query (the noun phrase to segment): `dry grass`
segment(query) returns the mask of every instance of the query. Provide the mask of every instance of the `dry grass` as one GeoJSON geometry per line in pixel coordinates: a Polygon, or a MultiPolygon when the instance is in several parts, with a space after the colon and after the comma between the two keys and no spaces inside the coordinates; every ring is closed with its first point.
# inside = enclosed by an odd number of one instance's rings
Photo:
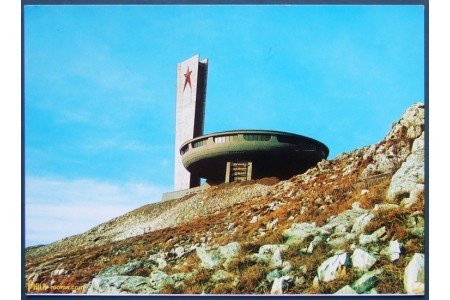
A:
{"type": "Polygon", "coordinates": [[[235,293],[254,294],[260,294],[265,292],[266,286],[261,284],[264,284],[266,275],[269,273],[270,269],[264,264],[259,263],[250,266],[242,271],[240,278],[235,290],[235,293]]]}
{"type": "Polygon", "coordinates": [[[203,292],[207,292],[206,289],[208,288],[207,284],[209,281],[212,274],[213,274],[211,270],[205,269],[200,269],[199,271],[193,274],[190,278],[185,281],[185,285],[186,287],[183,291],[183,293],[190,294],[200,294],[203,292]]]}
{"type": "Polygon", "coordinates": [[[182,290],[170,284],[166,284],[161,290],[160,293],[163,294],[181,294],[182,292],[182,290]]]}
{"type": "Polygon", "coordinates": [[[396,262],[392,263],[382,256],[379,261],[374,265],[374,268],[381,269],[384,271],[380,276],[378,283],[376,287],[377,291],[382,294],[386,294],[405,293],[403,284],[404,270],[407,264],[407,261],[404,256],[401,256],[396,262]]]}
{"type": "Polygon", "coordinates": [[[352,268],[349,268],[343,267],[339,277],[336,279],[328,282],[324,282],[319,285],[319,293],[322,294],[333,294],[343,287],[343,286],[352,284],[353,282],[357,280],[359,276],[358,275],[352,268]]]}

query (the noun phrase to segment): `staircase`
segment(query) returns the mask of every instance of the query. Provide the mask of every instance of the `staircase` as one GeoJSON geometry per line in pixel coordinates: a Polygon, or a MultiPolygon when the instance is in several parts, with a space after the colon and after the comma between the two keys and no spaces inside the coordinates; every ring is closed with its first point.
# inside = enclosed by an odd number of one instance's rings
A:
{"type": "Polygon", "coordinates": [[[226,178],[225,182],[242,181],[250,180],[251,179],[252,167],[252,162],[227,162],[227,165],[226,178]]]}

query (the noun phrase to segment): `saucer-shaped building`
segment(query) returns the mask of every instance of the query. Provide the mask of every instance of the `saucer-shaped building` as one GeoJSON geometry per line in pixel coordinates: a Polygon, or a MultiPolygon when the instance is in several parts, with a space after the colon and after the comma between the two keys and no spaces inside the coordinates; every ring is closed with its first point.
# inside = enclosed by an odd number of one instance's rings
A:
{"type": "Polygon", "coordinates": [[[189,140],[182,144],[180,151],[183,165],[193,176],[203,178],[213,184],[225,182],[238,181],[268,177],[276,177],[280,179],[287,179],[294,175],[302,173],[322,160],[327,158],[329,151],[328,147],[322,143],[311,138],[295,134],[277,131],[259,130],[235,130],[204,135],[189,140]]]}

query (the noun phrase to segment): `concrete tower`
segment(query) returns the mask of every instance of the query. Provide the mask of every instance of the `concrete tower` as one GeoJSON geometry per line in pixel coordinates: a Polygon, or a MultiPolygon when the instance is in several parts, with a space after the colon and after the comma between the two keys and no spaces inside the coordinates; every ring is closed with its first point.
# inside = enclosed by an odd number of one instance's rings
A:
{"type": "Polygon", "coordinates": [[[188,140],[199,136],[203,135],[206,93],[207,75],[208,62],[206,58],[200,62],[198,54],[178,64],[177,65],[177,86],[176,109],[175,157],[174,191],[195,187],[200,185],[200,178],[192,176],[183,165],[180,150],[181,145],[188,140]]]}

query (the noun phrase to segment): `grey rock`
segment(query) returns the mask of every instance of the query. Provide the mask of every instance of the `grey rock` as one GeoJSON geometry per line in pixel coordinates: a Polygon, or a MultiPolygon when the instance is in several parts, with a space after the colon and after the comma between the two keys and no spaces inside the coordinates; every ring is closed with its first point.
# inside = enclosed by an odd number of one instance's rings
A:
{"type": "Polygon", "coordinates": [[[132,262],[127,264],[115,266],[111,266],[104,269],[96,276],[98,277],[110,277],[123,275],[127,275],[138,268],[142,266],[144,264],[140,261],[136,261],[138,262],[132,262]]]}
{"type": "Polygon", "coordinates": [[[375,295],[379,294],[377,290],[374,288],[370,289],[369,291],[365,292],[365,294],[370,295],[375,295]]]}
{"type": "Polygon", "coordinates": [[[415,228],[411,228],[407,231],[410,233],[415,236],[420,237],[424,237],[425,233],[425,228],[423,227],[419,227],[415,228]]]}
{"type": "Polygon", "coordinates": [[[327,240],[328,241],[326,242],[334,248],[339,248],[343,245],[348,243],[354,240],[355,239],[355,235],[356,234],[343,232],[344,233],[335,233],[330,236],[327,240]]]}
{"type": "Polygon", "coordinates": [[[249,223],[253,224],[257,222],[259,218],[258,216],[253,216],[251,220],[250,219],[249,223]]]}
{"type": "Polygon", "coordinates": [[[228,261],[238,255],[238,254],[240,250],[240,244],[237,242],[232,242],[224,246],[219,246],[218,249],[219,253],[224,257],[226,261],[228,261]]]}
{"type": "Polygon", "coordinates": [[[407,220],[408,232],[415,236],[420,237],[424,237],[425,231],[425,221],[423,217],[422,212],[416,212],[409,216],[407,220]]]}
{"type": "Polygon", "coordinates": [[[380,254],[385,256],[392,262],[393,262],[399,259],[401,252],[400,243],[396,240],[394,241],[390,241],[388,246],[381,251],[380,254]]]}
{"type": "Polygon", "coordinates": [[[278,267],[282,266],[283,261],[282,263],[281,253],[287,250],[289,247],[288,245],[280,244],[281,245],[273,244],[267,244],[269,245],[265,245],[261,246],[258,253],[252,255],[252,259],[257,262],[269,263],[273,267],[279,268],[278,267]]]}
{"type": "Polygon", "coordinates": [[[359,207],[359,202],[355,202],[352,204],[352,208],[341,213],[333,218],[330,218],[329,222],[320,228],[325,232],[330,232],[334,231],[336,233],[340,233],[348,231],[353,227],[355,223],[362,215],[367,215],[368,211],[359,207]]]}
{"type": "Polygon", "coordinates": [[[240,246],[238,242],[233,242],[224,246],[220,246],[215,248],[197,247],[195,252],[201,261],[201,267],[209,269],[212,269],[219,265],[225,266],[229,264],[233,258],[237,256],[240,250],[240,246]]]}
{"type": "Polygon", "coordinates": [[[199,247],[197,248],[196,249],[196,253],[199,258],[201,261],[201,267],[209,269],[213,269],[215,267],[220,263],[220,258],[217,254],[217,251],[213,250],[208,250],[208,248],[206,247],[199,247]]]}
{"type": "Polygon", "coordinates": [[[345,286],[333,294],[343,295],[347,295],[356,294],[358,293],[352,288],[348,285],[345,286]]]}
{"type": "Polygon", "coordinates": [[[420,227],[424,227],[425,223],[424,217],[423,216],[423,212],[418,211],[408,216],[407,221],[407,225],[409,228],[420,227]]]}
{"type": "Polygon", "coordinates": [[[164,253],[157,253],[149,256],[148,261],[149,259],[149,262],[157,266],[158,269],[164,269],[167,265],[167,260],[166,262],[164,253]]]}
{"type": "Polygon", "coordinates": [[[313,241],[311,241],[306,251],[307,253],[311,254],[316,246],[321,243],[323,242],[323,240],[322,236],[318,236],[314,237],[313,241]]]}
{"type": "Polygon", "coordinates": [[[423,131],[422,129],[424,125],[424,114],[425,116],[424,107],[424,103],[415,103],[407,109],[400,119],[398,123],[394,124],[393,128],[390,130],[386,136],[386,140],[389,140],[397,138],[400,136],[400,132],[406,130],[406,135],[408,139],[414,139],[418,137],[423,131]]]}
{"type": "Polygon", "coordinates": [[[357,248],[358,249],[355,249],[351,257],[352,263],[352,267],[356,269],[357,271],[361,272],[365,272],[369,270],[376,262],[377,260],[375,257],[361,249],[357,248]]]}
{"type": "Polygon", "coordinates": [[[173,253],[176,255],[176,258],[180,258],[185,254],[185,250],[184,247],[180,246],[179,246],[175,248],[174,248],[172,252],[173,253]]]}
{"type": "Polygon", "coordinates": [[[362,189],[360,194],[361,196],[366,195],[370,192],[369,191],[368,189],[362,189]]]}
{"type": "Polygon", "coordinates": [[[230,222],[232,223],[229,223],[227,230],[229,231],[235,227],[235,223],[234,222],[230,222]]]}
{"type": "Polygon", "coordinates": [[[380,174],[384,174],[393,172],[396,168],[396,162],[397,161],[392,158],[388,157],[387,153],[379,153],[374,156],[373,159],[375,166],[374,174],[373,172],[371,175],[380,174]]]}
{"type": "Polygon", "coordinates": [[[325,231],[320,228],[316,227],[315,221],[314,223],[296,223],[291,226],[292,227],[283,231],[283,237],[287,238],[287,242],[288,244],[293,243],[301,243],[307,238],[311,236],[315,236],[321,234],[327,234],[329,233],[325,231]]]}
{"type": "Polygon", "coordinates": [[[338,271],[340,268],[348,264],[347,259],[347,253],[341,253],[343,254],[336,255],[330,258],[329,258],[325,261],[319,266],[317,271],[319,280],[323,282],[328,282],[335,279],[339,277],[338,271]]]}
{"type": "Polygon", "coordinates": [[[55,269],[55,270],[51,272],[51,276],[58,276],[62,275],[65,271],[64,269],[55,269]]]}
{"type": "Polygon", "coordinates": [[[152,287],[158,290],[162,289],[162,288],[168,284],[173,284],[174,282],[172,278],[167,274],[164,272],[159,270],[155,270],[150,274],[149,278],[148,278],[152,287]]]}
{"type": "Polygon", "coordinates": [[[364,245],[378,242],[379,238],[380,238],[386,233],[386,229],[384,226],[380,228],[376,230],[376,231],[369,235],[361,234],[359,238],[359,243],[360,245],[364,245]]]}
{"type": "Polygon", "coordinates": [[[152,294],[157,293],[156,289],[152,288],[151,283],[149,278],[138,276],[114,276],[110,277],[97,277],[93,279],[91,283],[88,287],[86,291],[87,294],[152,294]]]}
{"type": "Polygon", "coordinates": [[[391,182],[386,194],[386,199],[400,201],[402,206],[409,207],[417,201],[418,196],[424,189],[424,176],[425,178],[424,169],[425,162],[424,147],[424,133],[413,143],[413,150],[406,160],[392,178],[391,182]]]}
{"type": "Polygon", "coordinates": [[[405,269],[404,274],[404,288],[408,294],[423,294],[425,290],[425,255],[421,253],[415,253],[411,260],[405,269]]]}
{"type": "Polygon", "coordinates": [[[375,164],[371,163],[362,171],[362,172],[360,176],[361,180],[362,179],[372,176],[374,173],[375,175],[376,168],[375,164]]]}
{"type": "Polygon", "coordinates": [[[278,269],[276,269],[270,272],[266,275],[266,281],[270,283],[271,282],[277,278],[279,278],[283,276],[282,272],[278,269]]]}
{"type": "Polygon", "coordinates": [[[374,217],[375,216],[371,213],[365,213],[361,215],[354,221],[351,231],[353,233],[358,233],[362,232],[367,225],[374,217]]]}
{"type": "Polygon", "coordinates": [[[331,165],[330,161],[326,160],[327,159],[323,159],[317,164],[317,168],[318,167],[320,171],[324,171],[328,169],[331,165]]]}
{"type": "Polygon", "coordinates": [[[319,287],[320,282],[318,276],[315,276],[312,283],[312,287],[316,288],[320,288],[319,287]]]}
{"type": "Polygon", "coordinates": [[[368,272],[363,275],[356,281],[352,284],[352,288],[359,294],[365,293],[366,292],[373,288],[378,281],[379,277],[382,273],[382,271],[380,270],[374,270],[369,272],[368,272]]]}
{"type": "Polygon", "coordinates": [[[393,204],[383,203],[385,204],[377,204],[375,205],[373,210],[376,211],[384,211],[393,210],[397,210],[399,209],[399,205],[393,204]]]}
{"type": "Polygon", "coordinates": [[[40,276],[40,274],[36,272],[31,273],[29,276],[28,274],[27,281],[31,281],[30,280],[34,283],[35,283],[39,280],[40,276]]]}
{"type": "Polygon", "coordinates": [[[287,251],[289,247],[288,245],[280,244],[268,244],[260,247],[259,250],[258,254],[263,255],[276,253],[274,252],[277,251],[277,250],[281,252],[287,251]]]}
{"type": "Polygon", "coordinates": [[[283,294],[283,288],[285,288],[286,287],[285,282],[289,281],[291,277],[287,276],[282,276],[282,277],[274,279],[273,284],[271,290],[271,294],[283,294]]]}
{"type": "Polygon", "coordinates": [[[281,267],[283,262],[281,256],[281,254],[280,249],[276,249],[270,261],[270,264],[275,267],[281,267]]]}
{"type": "Polygon", "coordinates": [[[192,275],[193,274],[189,272],[187,273],[177,273],[170,275],[171,279],[176,282],[178,281],[182,281],[191,277],[192,275]]]}

